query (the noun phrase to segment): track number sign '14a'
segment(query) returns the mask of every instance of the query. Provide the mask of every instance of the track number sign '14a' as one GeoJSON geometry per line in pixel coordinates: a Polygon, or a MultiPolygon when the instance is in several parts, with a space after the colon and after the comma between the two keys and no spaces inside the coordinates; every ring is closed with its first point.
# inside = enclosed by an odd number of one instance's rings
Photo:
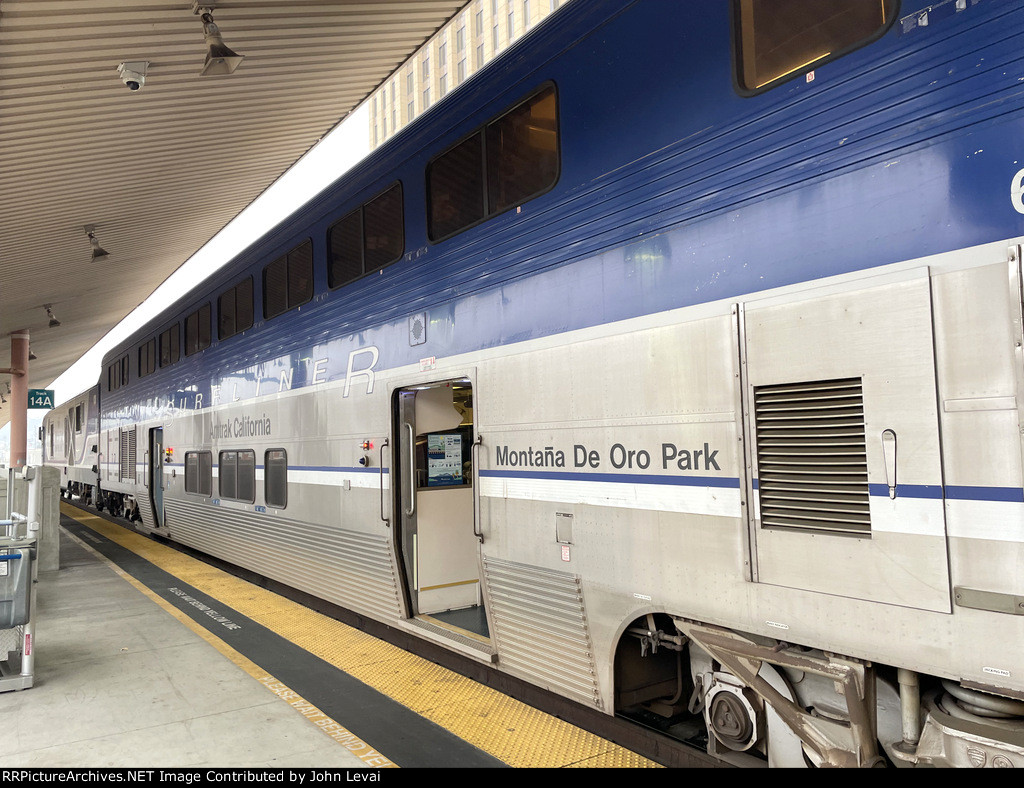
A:
{"type": "Polygon", "coordinates": [[[28,409],[52,409],[54,406],[54,390],[36,389],[28,389],[28,409]]]}

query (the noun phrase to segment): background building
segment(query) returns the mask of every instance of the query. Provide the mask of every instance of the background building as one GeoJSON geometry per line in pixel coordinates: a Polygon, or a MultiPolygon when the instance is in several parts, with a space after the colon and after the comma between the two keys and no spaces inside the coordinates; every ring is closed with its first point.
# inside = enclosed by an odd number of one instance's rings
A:
{"type": "Polygon", "coordinates": [[[552,13],[571,0],[473,0],[371,95],[368,101],[370,148],[376,148],[458,86],[552,13]]]}

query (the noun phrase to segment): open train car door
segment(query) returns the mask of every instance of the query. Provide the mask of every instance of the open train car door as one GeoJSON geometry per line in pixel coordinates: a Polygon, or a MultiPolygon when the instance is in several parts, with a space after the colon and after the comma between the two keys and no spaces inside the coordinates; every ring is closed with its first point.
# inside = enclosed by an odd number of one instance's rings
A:
{"type": "Polygon", "coordinates": [[[853,598],[943,612],[951,610],[932,320],[931,289],[927,270],[919,269],[871,286],[829,288],[745,304],[738,312],[737,332],[744,377],[742,392],[747,454],[752,581],[853,598]]]}
{"type": "Polygon", "coordinates": [[[156,527],[161,529],[164,525],[164,506],[163,501],[164,483],[163,470],[164,458],[163,431],[162,427],[150,429],[149,447],[147,465],[147,471],[149,491],[148,495],[156,527]]]}
{"type": "Polygon", "coordinates": [[[392,466],[395,492],[398,539],[405,574],[404,580],[413,615],[433,619],[480,636],[487,637],[486,615],[483,607],[479,571],[479,541],[475,533],[476,496],[478,492],[473,456],[474,427],[471,382],[465,378],[398,389],[394,396],[396,453],[392,466]]]}

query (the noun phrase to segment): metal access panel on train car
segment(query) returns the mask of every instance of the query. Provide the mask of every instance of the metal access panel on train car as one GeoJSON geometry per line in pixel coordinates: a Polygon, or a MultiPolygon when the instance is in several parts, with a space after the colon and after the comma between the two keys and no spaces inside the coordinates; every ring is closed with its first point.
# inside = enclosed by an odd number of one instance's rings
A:
{"type": "Polygon", "coordinates": [[[752,520],[750,524],[753,578],[757,582],[942,612],[950,611],[950,597],[929,276],[925,270],[875,287],[834,288],[744,305],[739,314],[740,355],[744,366],[743,407],[752,520]]]}

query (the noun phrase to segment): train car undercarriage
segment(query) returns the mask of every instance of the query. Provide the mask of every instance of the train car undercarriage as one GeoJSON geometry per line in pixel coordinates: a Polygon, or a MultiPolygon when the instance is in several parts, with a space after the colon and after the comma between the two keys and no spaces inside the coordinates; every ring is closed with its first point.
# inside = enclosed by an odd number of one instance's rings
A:
{"type": "Polygon", "coordinates": [[[710,754],[741,766],[757,759],[773,767],[862,767],[923,765],[937,767],[1024,767],[1024,701],[961,686],[956,682],[771,639],[742,634],[678,617],[658,614],[635,620],[620,641],[615,660],[617,714],[645,722],[658,718],[665,733],[705,747],[710,754]]]}

